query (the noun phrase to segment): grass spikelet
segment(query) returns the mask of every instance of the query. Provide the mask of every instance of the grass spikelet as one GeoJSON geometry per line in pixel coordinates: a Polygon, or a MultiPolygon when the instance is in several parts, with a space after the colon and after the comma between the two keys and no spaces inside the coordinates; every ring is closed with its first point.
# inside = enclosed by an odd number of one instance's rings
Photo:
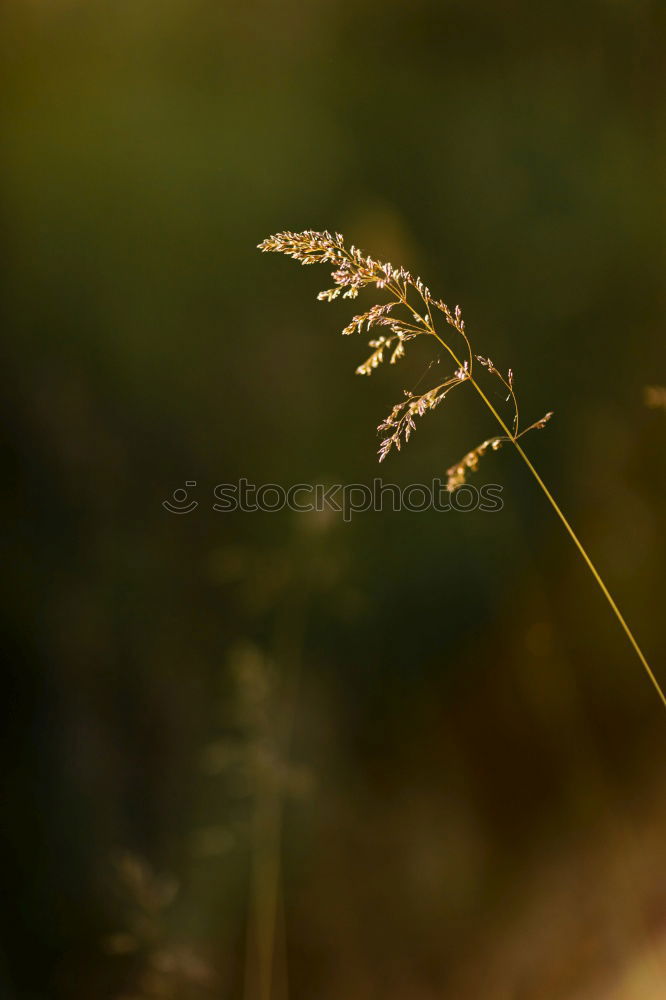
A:
{"type": "MultiPolygon", "coordinates": [[[[433,338],[448,351],[456,367],[449,378],[419,396],[406,392],[406,399],[396,405],[377,430],[391,433],[381,441],[378,455],[382,462],[394,446],[399,450],[409,439],[416,426],[414,418],[438,406],[453,388],[471,380],[475,360],[500,382],[507,393],[506,400],[512,407],[510,418],[512,429],[506,438],[488,440],[471,451],[452,470],[472,471],[493,441],[516,440],[529,431],[543,427],[550,414],[521,431],[519,427],[519,408],[511,368],[504,376],[488,357],[473,354],[460,307],[456,305],[452,311],[442,299],[434,299],[428,287],[404,268],[372,258],[353,246],[347,250],[342,235],[307,230],[301,233],[283,232],[264,240],[258,247],[263,251],[284,253],[303,263],[332,263],[334,287],[318,293],[318,300],[332,302],[339,294],[355,296],[361,287],[372,286],[388,295],[388,301],[374,305],[366,311],[356,315],[342,331],[344,335],[367,332],[376,326],[387,328],[387,333],[368,341],[372,352],[356,369],[356,374],[369,375],[382,364],[389,352],[391,365],[406,355],[405,344],[419,336],[433,338]],[[462,339],[467,357],[462,363],[438,331],[435,321],[436,313],[442,313],[446,322],[462,339]]],[[[465,483],[465,474],[449,471],[449,490],[465,483]]]]}

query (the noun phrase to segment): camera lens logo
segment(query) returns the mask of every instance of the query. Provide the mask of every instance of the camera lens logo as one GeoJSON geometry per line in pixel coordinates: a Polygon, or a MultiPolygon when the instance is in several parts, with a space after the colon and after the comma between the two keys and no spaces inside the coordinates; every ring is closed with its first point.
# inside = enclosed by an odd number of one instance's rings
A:
{"type": "MultiPolygon", "coordinates": [[[[188,503],[188,494],[187,489],[179,488],[173,492],[171,499],[163,501],[162,506],[169,512],[175,514],[186,514],[190,513],[197,508],[198,502],[193,500],[188,503]]],[[[186,481],[185,486],[189,488],[197,485],[196,481],[186,481]]]]}

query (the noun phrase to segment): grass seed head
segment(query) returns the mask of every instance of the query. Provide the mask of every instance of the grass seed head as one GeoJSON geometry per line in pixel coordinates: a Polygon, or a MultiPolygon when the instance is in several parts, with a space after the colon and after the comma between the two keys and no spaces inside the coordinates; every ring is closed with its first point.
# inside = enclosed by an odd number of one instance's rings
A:
{"type": "Polygon", "coordinates": [[[323,263],[332,265],[333,286],[318,293],[318,300],[330,302],[337,298],[356,298],[362,289],[371,287],[386,294],[387,299],[354,316],[341,332],[345,335],[367,333],[374,327],[382,327],[384,332],[368,341],[372,352],[356,369],[357,374],[370,376],[389,356],[389,363],[394,364],[406,355],[405,344],[419,336],[432,337],[456,365],[450,376],[419,395],[408,390],[377,429],[384,434],[378,453],[380,462],[385,460],[394,446],[399,452],[416,428],[416,418],[435,408],[458,386],[470,381],[478,390],[473,374],[475,360],[504,387],[511,410],[509,418],[511,429],[498,417],[508,433],[484,441],[448,470],[448,489],[453,490],[464,483],[468,474],[478,469],[479,461],[488,450],[498,450],[504,441],[515,441],[528,431],[542,428],[553,414],[548,414],[522,431],[519,426],[519,411],[512,368],[504,376],[488,357],[474,354],[458,304],[452,311],[442,299],[435,299],[420,277],[414,277],[407,269],[370,257],[353,245],[347,247],[342,234],[308,230],[297,233],[286,231],[269,237],[259,244],[261,251],[283,253],[304,264],[323,263]],[[437,314],[443,315],[445,323],[457,333],[452,344],[436,325],[437,314]]]}

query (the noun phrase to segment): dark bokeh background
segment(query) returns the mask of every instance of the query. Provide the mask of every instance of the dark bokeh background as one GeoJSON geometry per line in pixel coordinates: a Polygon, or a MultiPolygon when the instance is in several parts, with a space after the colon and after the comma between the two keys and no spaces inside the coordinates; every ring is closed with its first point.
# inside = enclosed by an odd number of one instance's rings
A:
{"type": "MultiPolygon", "coordinates": [[[[352,375],[364,345],[337,335],[354,306],[316,302],[328,274],[256,252],[257,242],[278,229],[333,228],[374,254],[417,271],[452,305],[460,301],[476,348],[516,371],[523,410],[534,419],[553,408],[557,417],[526,446],[592,552],[664,682],[666,417],[643,403],[646,384],[664,384],[664,6],[658,0],[334,2],[183,0],[10,0],[3,8],[5,293],[4,392],[7,646],[2,691],[3,784],[0,993],[15,998],[213,997],[417,1000],[604,998],[651,1000],[665,995],[664,713],[610,611],[525,468],[506,450],[485,460],[477,481],[503,483],[505,508],[497,514],[363,514],[353,520],[297,514],[215,514],[212,491],[219,482],[370,482],[377,473],[375,425],[426,367],[423,356],[361,380],[352,375]],[[176,518],[160,505],[189,479],[198,510],[176,518]],[[276,913],[269,992],[262,943],[276,913]]],[[[402,484],[428,481],[495,429],[472,394],[461,392],[422,422],[408,448],[381,467],[384,478],[402,484]]]]}

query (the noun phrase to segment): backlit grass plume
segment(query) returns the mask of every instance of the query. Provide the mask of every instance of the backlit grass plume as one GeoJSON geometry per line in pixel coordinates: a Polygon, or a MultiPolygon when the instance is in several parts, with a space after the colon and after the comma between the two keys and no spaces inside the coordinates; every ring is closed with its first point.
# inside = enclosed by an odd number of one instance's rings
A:
{"type": "Polygon", "coordinates": [[[339,297],[355,299],[364,287],[380,292],[384,300],[355,315],[342,332],[346,335],[371,333],[370,354],[356,369],[357,374],[369,375],[387,359],[392,365],[404,357],[409,343],[418,337],[434,338],[451,359],[452,369],[446,379],[419,394],[407,391],[377,429],[383,435],[379,449],[379,460],[383,461],[394,447],[399,451],[417,428],[416,419],[440,405],[452,391],[468,384],[479,396],[499,425],[501,433],[484,441],[447,469],[447,484],[449,491],[459,488],[489,450],[497,451],[505,443],[511,444],[522,458],[575,544],[633,647],[666,708],[666,697],[631,631],[581,542],[524,451],[519,440],[530,431],[543,428],[552,415],[551,411],[522,430],[513,370],[502,373],[487,356],[475,354],[458,305],[452,310],[442,299],[436,298],[422,280],[401,267],[374,259],[352,245],[347,247],[342,234],[307,230],[299,233],[283,232],[269,237],[258,245],[262,251],[284,253],[305,265],[322,263],[331,265],[333,286],[319,293],[318,299],[329,302],[339,297]],[[475,362],[502,385],[510,410],[505,419],[491,403],[475,376],[475,362]]]}

